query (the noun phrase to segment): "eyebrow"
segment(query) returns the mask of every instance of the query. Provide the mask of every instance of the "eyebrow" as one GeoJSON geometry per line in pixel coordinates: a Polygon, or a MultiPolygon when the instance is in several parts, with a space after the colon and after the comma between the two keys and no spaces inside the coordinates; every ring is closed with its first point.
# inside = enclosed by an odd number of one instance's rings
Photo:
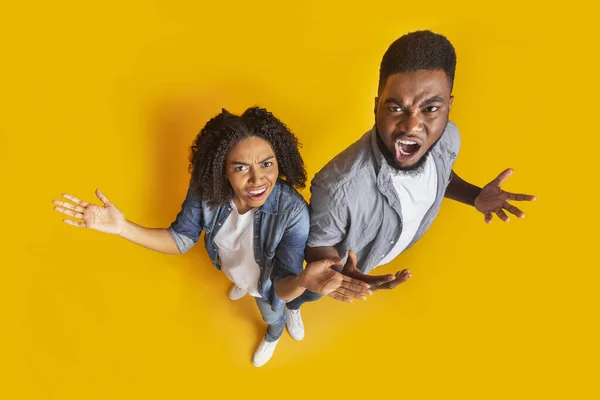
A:
{"type": "MultiPolygon", "coordinates": [[[[428,105],[432,103],[439,102],[443,103],[444,101],[442,97],[438,96],[434,96],[421,102],[418,107],[423,107],[428,105]]],[[[401,108],[404,107],[401,101],[396,100],[398,99],[392,98],[388,98],[385,100],[385,104],[395,104],[401,107],[401,108]]]]}
{"type": "MultiPolygon", "coordinates": [[[[249,164],[239,161],[232,161],[231,164],[236,165],[249,166],[249,164]]],[[[269,156],[258,163],[263,163],[269,160],[274,158],[274,156],[269,156]]]]}

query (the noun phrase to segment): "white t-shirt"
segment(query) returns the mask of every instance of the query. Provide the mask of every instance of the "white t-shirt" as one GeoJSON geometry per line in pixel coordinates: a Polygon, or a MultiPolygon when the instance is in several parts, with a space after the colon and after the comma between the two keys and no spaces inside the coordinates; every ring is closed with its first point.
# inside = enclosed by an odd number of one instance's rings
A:
{"type": "Polygon", "coordinates": [[[239,213],[233,202],[231,201],[232,211],[215,237],[214,241],[217,247],[222,270],[231,281],[254,297],[262,297],[258,291],[258,282],[260,275],[260,266],[255,262],[253,235],[253,226],[254,216],[257,209],[255,208],[243,214],[239,213]]]}
{"type": "Polygon", "coordinates": [[[399,172],[399,173],[393,176],[393,184],[398,195],[401,206],[403,226],[400,237],[392,249],[386,256],[377,266],[381,266],[390,262],[401,253],[403,252],[413,239],[425,215],[436,199],[437,189],[437,174],[435,163],[432,159],[431,155],[428,155],[424,167],[424,171],[416,176],[399,172]]]}

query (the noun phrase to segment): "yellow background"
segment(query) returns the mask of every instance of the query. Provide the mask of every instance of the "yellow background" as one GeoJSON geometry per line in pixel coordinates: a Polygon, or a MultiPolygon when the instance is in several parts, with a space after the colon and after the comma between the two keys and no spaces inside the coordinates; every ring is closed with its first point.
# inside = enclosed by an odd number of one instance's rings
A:
{"type": "Polygon", "coordinates": [[[4,399],[74,399],[339,398],[469,399],[598,398],[598,302],[597,209],[598,145],[597,22],[593,8],[573,0],[553,10],[550,2],[417,2],[289,2],[185,2],[181,1],[25,2],[0,2],[0,164],[2,224],[0,295],[0,397],[4,399]],[[210,265],[202,244],[184,256],[168,256],[148,251],[118,238],[65,225],[50,203],[65,191],[90,201],[97,186],[136,223],[163,228],[175,218],[186,190],[188,146],[203,124],[223,107],[237,113],[258,103],[286,122],[304,145],[302,152],[310,177],[331,158],[370,128],[380,59],[389,44],[404,33],[425,27],[445,34],[457,48],[458,63],[451,117],[461,129],[462,145],[455,169],[462,177],[481,186],[507,167],[516,169],[505,189],[538,195],[537,203],[523,205],[527,218],[488,226],[474,209],[447,201],[424,239],[380,272],[410,267],[414,279],[394,291],[377,293],[365,302],[346,305],[327,298],[303,308],[307,339],[298,344],[285,333],[270,364],[257,370],[249,360],[265,329],[251,297],[236,303],[227,300],[228,280],[210,265]]]}

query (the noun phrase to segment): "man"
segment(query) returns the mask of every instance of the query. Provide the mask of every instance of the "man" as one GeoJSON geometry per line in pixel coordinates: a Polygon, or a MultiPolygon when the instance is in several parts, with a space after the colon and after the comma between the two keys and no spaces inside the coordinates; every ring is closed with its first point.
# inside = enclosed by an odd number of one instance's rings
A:
{"type": "MultiPolygon", "coordinates": [[[[509,168],[482,188],[464,181],[452,169],[460,147],[460,139],[457,127],[448,119],[453,100],[452,92],[456,62],[455,49],[444,36],[428,31],[418,31],[404,35],[391,44],[381,61],[378,94],[375,100],[375,126],[358,140],[330,161],[314,178],[311,185],[311,222],[310,233],[305,253],[307,262],[338,257],[346,261],[342,270],[344,274],[369,283],[372,290],[394,288],[411,277],[407,268],[392,275],[373,276],[368,273],[378,266],[388,263],[422,237],[437,215],[444,196],[472,206],[484,215],[484,221],[491,224],[493,213],[506,223],[509,219],[506,211],[520,218],[524,217],[524,213],[508,201],[534,201],[534,196],[509,193],[502,190],[501,185],[513,172],[509,168]]],[[[288,303],[288,309],[296,310],[294,318],[288,318],[288,330],[299,336],[304,331],[298,309],[304,302],[316,300],[321,297],[307,290],[302,296],[288,303]]],[[[338,293],[331,297],[344,297],[338,293]]]]}

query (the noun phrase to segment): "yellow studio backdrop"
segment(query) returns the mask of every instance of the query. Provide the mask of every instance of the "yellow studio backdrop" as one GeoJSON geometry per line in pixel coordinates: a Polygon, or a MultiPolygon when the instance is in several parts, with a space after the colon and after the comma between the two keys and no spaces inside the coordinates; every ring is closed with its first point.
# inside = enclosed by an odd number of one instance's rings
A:
{"type": "Polygon", "coordinates": [[[597,399],[598,358],[597,163],[598,136],[597,23],[592,6],[574,0],[554,9],[550,2],[395,2],[196,2],[188,1],[24,2],[0,1],[0,164],[2,221],[0,299],[0,399],[112,399],[305,398],[502,399],[597,399]],[[451,118],[461,130],[462,146],[455,169],[464,178],[482,186],[508,166],[516,170],[503,188],[537,195],[539,201],[522,205],[528,217],[487,225],[474,209],[446,200],[433,227],[419,243],[383,269],[381,274],[409,267],[414,279],[392,291],[376,293],[365,302],[342,304],[328,298],[303,307],[307,338],[296,343],[285,332],[272,360],[259,370],[249,360],[265,329],[252,299],[227,300],[228,279],[211,266],[201,243],[185,256],[168,256],[146,250],[115,237],[66,225],[50,203],[66,191],[90,202],[97,186],[133,221],[146,226],[165,227],[175,218],[186,191],[188,147],[200,128],[223,107],[237,114],[253,104],[267,107],[298,135],[310,178],[332,157],[371,128],[380,59],[389,44],[400,35],[418,29],[430,29],[446,35],[457,48],[458,62],[451,118]]]}

